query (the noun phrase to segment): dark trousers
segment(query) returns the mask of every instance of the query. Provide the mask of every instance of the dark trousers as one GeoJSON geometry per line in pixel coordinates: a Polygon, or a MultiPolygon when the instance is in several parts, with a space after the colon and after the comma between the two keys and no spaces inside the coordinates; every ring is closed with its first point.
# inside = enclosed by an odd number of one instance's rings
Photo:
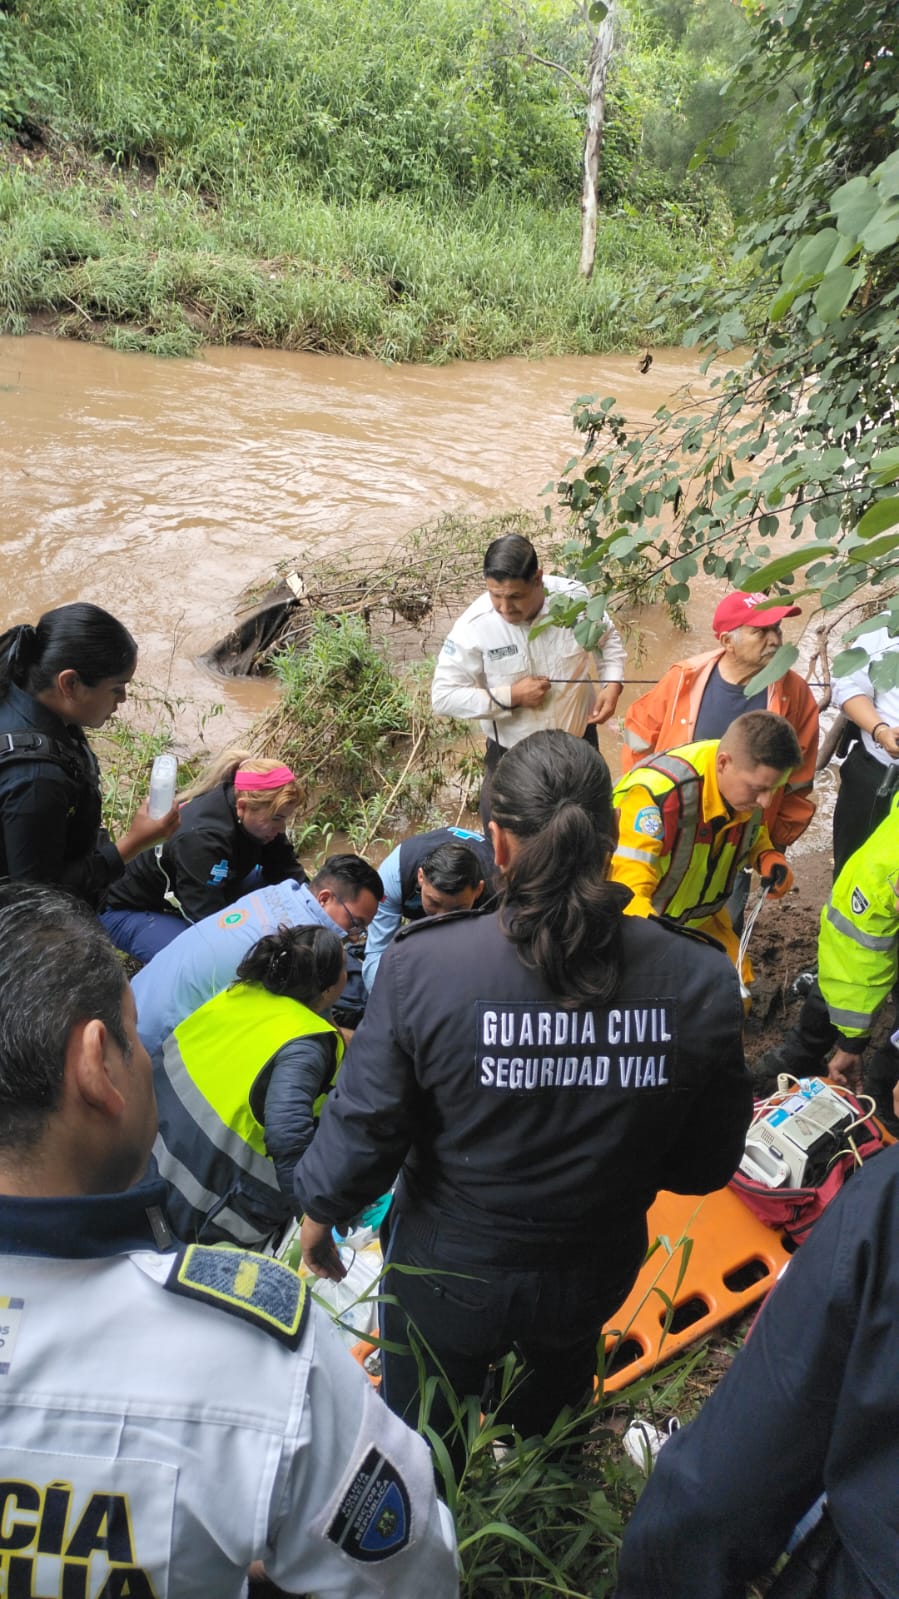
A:
{"type": "MultiPolygon", "coordinates": [[[[627,1296],[645,1251],[645,1230],[636,1229],[630,1265],[611,1280],[601,1258],[592,1253],[566,1265],[517,1268],[465,1258],[451,1258],[440,1252],[401,1217],[394,1217],[386,1250],[388,1269],[381,1288],[389,1300],[381,1306],[381,1333],[390,1343],[412,1348],[415,1354],[383,1350],[383,1394],[390,1408],[414,1426],[419,1422],[420,1366],[424,1377],[438,1377],[429,1411],[422,1419],[446,1440],[457,1471],[465,1460],[464,1440],[453,1430],[453,1410],[440,1378],[460,1397],[472,1395],[482,1407],[490,1367],[514,1350],[526,1364],[498,1415],[525,1438],[548,1432],[563,1406],[577,1406],[591,1394],[596,1366],[596,1346],[602,1327],[627,1296]]],[[[500,1398],[494,1391],[485,1408],[491,1408],[500,1398]]]]}
{"type": "MultiPolygon", "coordinates": [[[[491,739],[487,739],[486,744],[484,766],[479,806],[483,832],[487,837],[487,825],[490,819],[490,793],[493,773],[506,751],[504,746],[491,739]]],[[[596,725],[591,723],[586,728],[582,736],[593,748],[598,750],[598,737],[596,725]]]]}
{"type": "Polygon", "coordinates": [[[859,740],[852,747],[841,768],[839,792],[834,810],[833,829],[834,877],[838,875],[847,861],[885,818],[899,789],[899,761],[886,766],[868,753],[859,740]]]}

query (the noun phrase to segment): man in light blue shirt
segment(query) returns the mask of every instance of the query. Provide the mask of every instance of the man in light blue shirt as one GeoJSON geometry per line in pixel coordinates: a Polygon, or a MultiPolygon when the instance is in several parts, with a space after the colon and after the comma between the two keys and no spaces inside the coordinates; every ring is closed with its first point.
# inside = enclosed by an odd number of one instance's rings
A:
{"type": "Polygon", "coordinates": [[[348,983],[343,995],[338,1019],[353,1027],[361,1017],[367,996],[359,957],[352,952],[352,945],[373,921],[384,891],[380,876],[367,862],[354,855],[330,856],[318,874],[306,885],[291,879],[247,893],[223,910],[212,914],[189,927],[151,960],[131,981],[138,1012],[138,1032],[151,1055],[182,1020],[232,982],[242,957],[259,939],[283,926],[323,925],[348,939],[347,957],[348,983]]]}

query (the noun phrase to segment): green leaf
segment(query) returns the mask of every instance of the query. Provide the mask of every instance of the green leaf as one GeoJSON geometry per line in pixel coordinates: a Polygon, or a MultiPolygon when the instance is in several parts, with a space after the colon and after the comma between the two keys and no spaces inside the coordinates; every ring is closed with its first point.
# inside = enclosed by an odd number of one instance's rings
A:
{"type": "Polygon", "coordinates": [[[846,553],[846,559],[854,563],[875,561],[883,555],[887,555],[899,546],[899,533],[873,539],[869,542],[849,549],[846,553]]]}
{"type": "Polygon", "coordinates": [[[871,173],[871,180],[877,184],[881,194],[885,198],[899,196],[899,150],[895,150],[871,173]]]}
{"type": "Polygon", "coordinates": [[[873,185],[864,177],[859,176],[844,184],[831,196],[831,204],[837,219],[838,232],[856,241],[880,207],[881,199],[873,185]]]}
{"type": "Polygon", "coordinates": [[[763,670],[754,676],[744,687],[744,692],[748,699],[779,679],[790,669],[798,658],[799,652],[797,646],[790,644],[782,644],[763,670]]]}
{"type": "Polygon", "coordinates": [[[899,448],[892,448],[881,452],[871,461],[870,470],[873,481],[877,486],[885,486],[895,481],[899,474],[899,448]]]}
{"type": "Polygon", "coordinates": [[[840,257],[844,250],[851,247],[838,233],[835,228],[826,228],[805,240],[800,255],[800,269],[804,278],[813,279],[824,273],[831,266],[840,264],[840,260],[833,260],[834,256],[840,257]]]}
{"type": "Polygon", "coordinates": [[[884,691],[892,689],[899,686],[899,649],[892,649],[887,651],[878,659],[871,662],[869,669],[869,674],[872,683],[876,689],[884,691]]]}
{"type": "Polygon", "coordinates": [[[815,543],[776,558],[771,562],[748,575],[745,581],[738,586],[745,591],[763,590],[774,584],[781,582],[799,569],[824,556],[835,554],[834,546],[815,543]]]}
{"type": "Polygon", "coordinates": [[[892,199],[880,208],[860,236],[860,244],[870,254],[876,254],[894,245],[899,239],[899,204],[892,199]]]}
{"type": "Polygon", "coordinates": [[[847,264],[825,275],[815,296],[815,309],[823,322],[828,323],[837,320],[841,315],[866,276],[866,272],[863,266],[854,269],[847,264]]]}
{"type": "Polygon", "coordinates": [[[864,513],[857,526],[856,532],[861,539],[868,539],[899,523],[899,497],[889,497],[876,502],[864,513]]]}
{"type": "Polygon", "coordinates": [[[859,648],[854,649],[845,649],[839,652],[832,661],[832,671],[834,676],[842,677],[849,675],[858,668],[866,665],[869,658],[867,650],[859,648]]]}

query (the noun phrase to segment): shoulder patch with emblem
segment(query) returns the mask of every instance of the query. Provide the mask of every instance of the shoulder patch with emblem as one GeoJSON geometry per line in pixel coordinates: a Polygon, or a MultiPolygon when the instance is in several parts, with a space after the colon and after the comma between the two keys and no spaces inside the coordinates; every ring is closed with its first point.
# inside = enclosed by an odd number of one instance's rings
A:
{"type": "Polygon", "coordinates": [[[644,835],[656,838],[661,837],[663,832],[663,822],[661,813],[658,806],[644,806],[637,812],[633,825],[635,831],[644,835]]]}
{"type": "Polygon", "coordinates": [[[457,647],[452,639],[448,638],[444,642],[440,653],[443,656],[455,657],[458,652],[457,647]]]}
{"type": "Polygon", "coordinates": [[[869,901],[862,892],[860,888],[857,886],[853,888],[850,900],[850,905],[854,914],[861,915],[869,908],[869,901]]]}
{"type": "Polygon", "coordinates": [[[192,1244],[178,1252],[165,1285],[167,1291],[206,1303],[244,1319],[293,1349],[299,1346],[308,1313],[309,1303],[305,1283],[290,1267],[268,1256],[234,1248],[192,1244]]]}
{"type": "Polygon", "coordinates": [[[327,1538],[353,1559],[363,1562],[377,1562],[393,1556],[409,1544],[411,1535],[411,1509],[408,1491],[400,1473],[390,1460],[373,1446],[367,1453],[348,1486],[327,1529],[327,1538]]]}

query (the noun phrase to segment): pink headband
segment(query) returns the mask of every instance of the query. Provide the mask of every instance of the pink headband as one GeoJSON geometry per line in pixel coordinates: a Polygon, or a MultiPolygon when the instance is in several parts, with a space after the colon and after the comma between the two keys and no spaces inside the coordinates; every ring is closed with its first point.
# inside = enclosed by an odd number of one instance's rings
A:
{"type": "Polygon", "coordinates": [[[297,782],[296,777],[288,767],[282,765],[264,773],[258,772],[251,769],[240,769],[235,772],[233,786],[236,791],[274,790],[297,782]]]}

